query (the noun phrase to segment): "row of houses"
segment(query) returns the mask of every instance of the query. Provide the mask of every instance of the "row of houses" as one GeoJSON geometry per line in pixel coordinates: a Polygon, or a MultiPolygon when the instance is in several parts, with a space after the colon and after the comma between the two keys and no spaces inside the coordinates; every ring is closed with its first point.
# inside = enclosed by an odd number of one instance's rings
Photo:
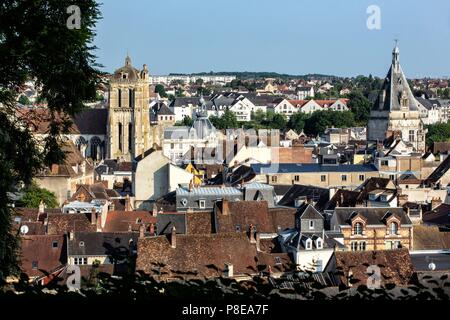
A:
{"type": "MultiPolygon", "coordinates": [[[[247,94],[243,94],[232,92],[214,94],[206,99],[206,108],[208,116],[221,116],[227,109],[235,113],[238,121],[250,121],[252,113],[259,111],[266,112],[270,110],[284,115],[288,118],[295,113],[300,112],[309,114],[316,111],[325,110],[344,111],[349,110],[347,105],[349,100],[344,98],[340,99],[320,100],[289,100],[280,96],[247,94]]],[[[181,97],[174,100],[170,103],[169,107],[175,115],[175,121],[181,121],[188,116],[192,118],[199,104],[199,97],[191,97],[187,98],[181,97]]]]}

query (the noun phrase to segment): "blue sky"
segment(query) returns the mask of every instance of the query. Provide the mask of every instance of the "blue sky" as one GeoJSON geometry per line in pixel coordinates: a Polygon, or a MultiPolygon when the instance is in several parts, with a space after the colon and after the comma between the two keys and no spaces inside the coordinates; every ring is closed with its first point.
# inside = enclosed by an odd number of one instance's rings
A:
{"type": "Polygon", "coordinates": [[[354,76],[359,74],[384,76],[389,66],[395,38],[399,39],[401,64],[408,78],[427,76],[450,76],[450,0],[235,0],[101,0],[102,20],[98,23],[96,40],[98,62],[104,65],[106,71],[112,71],[121,66],[128,50],[135,66],[140,68],[144,63],[148,64],[151,74],[158,75],[162,74],[219,71],[269,71],[293,74],[322,73],[343,76],[354,76]],[[381,30],[369,30],[366,25],[368,16],[366,12],[368,5],[378,5],[381,10],[381,30]]]}

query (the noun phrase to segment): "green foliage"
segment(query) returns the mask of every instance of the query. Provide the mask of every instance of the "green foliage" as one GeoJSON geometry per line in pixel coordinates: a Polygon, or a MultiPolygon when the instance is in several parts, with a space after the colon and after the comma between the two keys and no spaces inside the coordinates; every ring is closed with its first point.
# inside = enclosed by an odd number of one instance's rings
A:
{"type": "Polygon", "coordinates": [[[326,110],[324,111],[317,111],[311,114],[311,116],[305,121],[305,125],[304,130],[306,134],[315,135],[319,134],[324,132],[327,127],[351,127],[356,125],[353,113],[349,111],[332,111],[326,110]]]}
{"type": "Polygon", "coordinates": [[[193,119],[191,117],[187,116],[183,118],[183,120],[176,123],[175,122],[175,126],[186,126],[191,127],[193,124],[193,119]]]}
{"type": "Polygon", "coordinates": [[[0,6],[0,77],[0,234],[0,279],[17,271],[17,241],[11,233],[11,214],[8,206],[9,202],[8,192],[14,191],[15,185],[22,181],[26,184],[30,184],[33,177],[46,159],[48,163],[55,160],[61,161],[62,155],[58,144],[61,134],[67,131],[67,122],[56,123],[56,112],[62,112],[72,115],[83,109],[85,101],[95,101],[97,85],[100,79],[95,58],[92,52],[95,48],[92,44],[94,33],[93,29],[100,16],[96,0],[87,0],[76,2],[82,13],[81,29],[68,29],[66,23],[70,15],[65,11],[74,2],[70,0],[51,0],[27,1],[3,0],[0,6]],[[36,79],[36,83],[41,89],[39,100],[47,102],[52,122],[49,134],[46,138],[43,152],[38,149],[25,121],[13,118],[15,114],[14,110],[17,93],[14,88],[18,88],[28,79],[36,79]]]}
{"type": "Polygon", "coordinates": [[[58,207],[58,204],[56,196],[54,193],[44,188],[41,188],[34,183],[27,187],[23,196],[20,202],[20,206],[30,208],[38,208],[42,200],[47,208],[54,208],[58,207]]]}
{"type": "Polygon", "coordinates": [[[167,97],[167,94],[163,85],[161,84],[157,84],[155,87],[155,93],[158,93],[160,97],[165,98],[167,97]]]}
{"type": "Polygon", "coordinates": [[[367,123],[370,115],[371,105],[370,101],[359,91],[355,91],[350,93],[348,97],[349,99],[348,106],[353,114],[356,122],[360,125],[365,126],[367,123]]]}
{"type": "Polygon", "coordinates": [[[233,112],[227,109],[226,109],[223,115],[219,117],[215,116],[213,116],[209,117],[209,119],[214,126],[218,129],[238,128],[239,126],[236,116],[233,112]]]}
{"type": "Polygon", "coordinates": [[[294,114],[290,117],[290,118],[287,124],[288,129],[292,129],[298,133],[299,133],[304,129],[306,121],[309,119],[309,115],[299,112],[294,114]]]}
{"type": "Polygon", "coordinates": [[[21,104],[26,106],[31,105],[31,103],[27,96],[25,95],[21,95],[19,98],[18,102],[21,104]]]}
{"type": "Polygon", "coordinates": [[[426,142],[428,146],[430,146],[435,142],[439,142],[450,141],[450,123],[448,122],[446,123],[438,123],[431,125],[425,126],[428,131],[426,137],[426,142]]]}
{"type": "Polygon", "coordinates": [[[437,90],[437,94],[440,98],[445,99],[450,99],[450,88],[447,88],[443,89],[439,89],[437,90]]]}

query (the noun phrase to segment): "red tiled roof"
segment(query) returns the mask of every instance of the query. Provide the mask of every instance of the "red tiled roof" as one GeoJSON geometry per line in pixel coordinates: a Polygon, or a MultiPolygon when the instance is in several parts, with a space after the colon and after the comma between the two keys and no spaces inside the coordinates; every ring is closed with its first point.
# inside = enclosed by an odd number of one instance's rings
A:
{"type": "Polygon", "coordinates": [[[152,216],[152,214],[148,211],[111,211],[107,213],[106,218],[105,225],[102,231],[105,232],[120,232],[139,231],[140,225],[143,224],[147,227],[151,224],[156,224],[156,216],[152,216]]]}

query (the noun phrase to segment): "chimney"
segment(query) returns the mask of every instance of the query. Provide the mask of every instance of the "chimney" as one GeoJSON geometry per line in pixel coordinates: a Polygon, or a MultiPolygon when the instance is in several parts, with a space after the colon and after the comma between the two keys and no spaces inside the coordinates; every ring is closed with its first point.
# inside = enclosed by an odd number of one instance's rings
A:
{"type": "Polygon", "coordinates": [[[259,232],[255,232],[255,239],[257,251],[261,251],[260,248],[260,234],[259,232]]]}
{"type": "Polygon", "coordinates": [[[229,263],[225,263],[225,271],[224,269],[225,277],[226,277],[230,278],[234,276],[234,269],[233,264],[229,263]]]}
{"type": "Polygon", "coordinates": [[[92,208],[91,213],[91,224],[93,225],[97,225],[97,216],[96,209],[94,208],[92,208]]]}
{"type": "Polygon", "coordinates": [[[227,199],[223,199],[222,202],[222,215],[229,215],[230,211],[229,210],[229,201],[227,199]]]}
{"type": "Polygon", "coordinates": [[[145,236],[145,225],[143,224],[142,223],[139,227],[139,238],[144,238],[145,236]]]}
{"type": "Polygon", "coordinates": [[[250,243],[256,243],[256,240],[254,234],[255,236],[255,228],[252,223],[249,228],[249,235],[250,243]]]}
{"type": "Polygon", "coordinates": [[[442,204],[442,201],[440,197],[433,197],[433,199],[431,201],[431,210],[433,210],[437,207],[442,204]]]}
{"type": "Polygon", "coordinates": [[[38,214],[39,212],[38,217],[41,213],[42,215],[45,211],[45,205],[42,199],[39,205],[38,214]]]}
{"type": "Polygon", "coordinates": [[[191,179],[189,183],[189,192],[191,192],[193,188],[193,180],[191,179]]]}
{"type": "Polygon", "coordinates": [[[153,223],[151,223],[150,226],[150,236],[154,236],[155,234],[155,228],[153,223]]]}
{"type": "Polygon", "coordinates": [[[153,217],[157,216],[158,211],[157,204],[155,203],[153,203],[152,210],[152,215],[153,217]]]}
{"type": "Polygon", "coordinates": [[[59,169],[59,165],[57,164],[52,164],[51,167],[51,173],[56,175],[57,173],[58,175],[59,169]]]}
{"type": "Polygon", "coordinates": [[[170,244],[172,248],[176,248],[176,230],[175,226],[173,226],[171,231],[170,238],[170,244]]]}
{"type": "Polygon", "coordinates": [[[131,211],[131,207],[130,196],[127,194],[125,198],[125,211],[131,211]]]}

